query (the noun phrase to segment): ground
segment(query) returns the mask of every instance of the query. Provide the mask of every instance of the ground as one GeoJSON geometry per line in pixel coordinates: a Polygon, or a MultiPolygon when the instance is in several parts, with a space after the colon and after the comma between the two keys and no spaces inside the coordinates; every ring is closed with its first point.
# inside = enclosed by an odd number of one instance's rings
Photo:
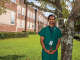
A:
{"type": "MultiPolygon", "coordinates": [[[[41,55],[42,47],[40,43],[40,36],[38,35],[29,35],[29,38],[12,38],[8,39],[0,40],[0,60],[41,60],[41,55]]],[[[73,42],[73,47],[72,60],[80,60],[79,56],[80,58],[80,50],[79,52],[80,48],[80,41],[78,41],[74,39],[73,42]]],[[[58,51],[58,60],[60,60],[61,56],[61,46],[60,44],[58,51]]]]}

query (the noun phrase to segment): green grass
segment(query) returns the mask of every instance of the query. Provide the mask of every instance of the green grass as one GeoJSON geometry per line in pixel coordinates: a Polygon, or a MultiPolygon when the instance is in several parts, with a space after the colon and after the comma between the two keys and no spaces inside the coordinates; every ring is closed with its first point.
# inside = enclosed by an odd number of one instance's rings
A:
{"type": "MultiPolygon", "coordinates": [[[[29,38],[14,38],[10,39],[12,38],[8,39],[0,40],[0,60],[30,60],[28,59],[33,60],[41,60],[41,55],[42,47],[40,43],[40,36],[38,35],[29,35],[29,38]]],[[[80,41],[74,40],[73,43],[73,47],[72,60],[80,60],[79,56],[80,58],[80,50],[79,52],[80,48],[80,41]]],[[[61,56],[61,46],[59,46],[58,53],[58,59],[60,60],[61,56]]]]}

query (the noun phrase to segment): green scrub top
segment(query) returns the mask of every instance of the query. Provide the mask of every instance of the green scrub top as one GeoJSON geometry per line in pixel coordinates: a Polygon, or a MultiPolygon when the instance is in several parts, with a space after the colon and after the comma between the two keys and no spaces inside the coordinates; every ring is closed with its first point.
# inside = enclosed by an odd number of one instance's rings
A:
{"type": "MultiPolygon", "coordinates": [[[[49,43],[51,39],[51,32],[49,28],[49,25],[41,29],[39,33],[38,32],[39,35],[44,37],[44,41],[43,41],[46,49],[49,50],[50,50],[50,46],[49,43]]],[[[58,42],[58,39],[62,37],[62,35],[60,29],[58,27],[54,26],[54,29],[52,34],[52,38],[53,44],[51,45],[55,48],[52,48],[54,51],[58,42]]],[[[42,60],[58,60],[58,50],[53,54],[49,54],[44,51],[44,49],[42,49],[42,60]]],[[[52,27],[50,27],[51,29],[52,31],[52,27]]]]}

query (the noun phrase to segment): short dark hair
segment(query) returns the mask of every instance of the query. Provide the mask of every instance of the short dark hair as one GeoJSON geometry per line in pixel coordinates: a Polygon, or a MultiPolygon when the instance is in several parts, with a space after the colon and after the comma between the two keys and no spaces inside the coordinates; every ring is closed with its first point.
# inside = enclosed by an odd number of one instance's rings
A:
{"type": "Polygon", "coordinates": [[[50,17],[53,16],[55,20],[55,16],[52,14],[51,13],[48,17],[48,21],[50,17]]]}

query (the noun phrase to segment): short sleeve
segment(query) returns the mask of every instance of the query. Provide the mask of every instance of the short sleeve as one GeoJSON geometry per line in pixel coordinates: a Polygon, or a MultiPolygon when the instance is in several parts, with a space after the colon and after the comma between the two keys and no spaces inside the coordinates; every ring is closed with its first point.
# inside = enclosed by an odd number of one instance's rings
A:
{"type": "Polygon", "coordinates": [[[58,39],[62,37],[62,34],[59,28],[58,30],[58,39]]]}
{"type": "Polygon", "coordinates": [[[45,31],[43,27],[38,34],[39,34],[39,35],[44,37],[45,35],[45,33],[44,35],[45,31]]]}

